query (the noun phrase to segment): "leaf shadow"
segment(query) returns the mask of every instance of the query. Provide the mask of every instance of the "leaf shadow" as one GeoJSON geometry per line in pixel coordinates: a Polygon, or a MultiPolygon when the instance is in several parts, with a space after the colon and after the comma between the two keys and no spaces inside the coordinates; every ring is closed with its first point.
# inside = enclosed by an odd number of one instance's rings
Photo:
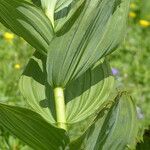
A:
{"type": "MultiPolygon", "coordinates": [[[[80,135],[77,139],[70,143],[70,147],[72,150],[76,150],[77,149],[77,145],[78,145],[78,149],[86,149],[86,145],[88,144],[86,144],[90,138],[93,134],[94,132],[97,128],[96,124],[99,123],[99,127],[98,125],[99,130],[101,130],[101,128],[106,117],[109,110],[109,103],[107,107],[107,105],[103,108],[102,109],[100,108],[97,112],[96,114],[92,114],[92,115],[88,117],[90,118],[95,118],[89,122],[88,120],[88,125],[86,129],[85,127],[84,133],[83,131],[82,135],[80,135]]],[[[72,129],[73,127],[74,131],[74,134],[76,134],[78,130],[77,128],[76,130],[77,126],[81,125],[80,126],[84,123],[81,123],[85,121],[88,119],[86,119],[83,121],[82,120],[80,124],[78,123],[74,125],[70,125],[72,129]]]]}
{"type": "MultiPolygon", "coordinates": [[[[70,21],[65,22],[59,31],[56,32],[56,34],[58,37],[63,35],[68,32],[69,32],[72,27],[81,14],[82,10],[83,11],[85,4],[85,3],[84,1],[81,5],[71,17],[69,20],[70,21]]],[[[69,10],[70,12],[72,8],[71,4],[72,6],[72,2],[68,7],[63,8],[63,9],[56,13],[55,14],[55,19],[56,21],[63,18],[67,17],[68,13],[69,15],[69,10]]]]}
{"type": "Polygon", "coordinates": [[[29,61],[22,75],[32,78],[32,79],[45,87],[45,93],[41,93],[44,95],[45,95],[45,99],[42,99],[39,101],[38,102],[40,106],[40,107],[44,108],[48,108],[50,112],[54,118],[55,120],[56,118],[56,114],[54,110],[55,110],[54,99],[52,87],[49,85],[46,79],[47,79],[46,66],[46,56],[43,55],[36,51],[33,55],[33,56],[29,61]]]}
{"type": "Polygon", "coordinates": [[[104,76],[103,72],[104,67],[106,67],[105,64],[106,62],[105,61],[102,63],[99,62],[95,67],[91,68],[85,72],[85,73],[80,76],[70,84],[66,87],[65,92],[66,90],[65,94],[67,95],[65,95],[66,103],[67,103],[77,97],[80,96],[89,89],[110,76],[112,76],[111,72],[107,73],[104,76]]]}
{"type": "MultiPolygon", "coordinates": [[[[22,74],[33,79],[34,83],[35,81],[37,82],[45,87],[45,93],[41,93],[44,95],[45,95],[45,99],[41,99],[38,103],[39,104],[41,108],[48,108],[55,120],[56,118],[55,107],[54,98],[53,89],[49,84],[47,81],[46,64],[46,56],[43,55],[38,52],[35,52],[33,56],[30,60],[26,68],[22,74]]],[[[102,72],[106,64],[105,63],[107,62],[102,62],[104,63],[99,63],[92,68],[87,71],[82,75],[68,85],[64,91],[65,91],[65,100],[66,105],[69,101],[71,101],[75,98],[82,95],[85,92],[91,88],[91,87],[104,80],[104,78],[111,76],[111,72],[110,74],[108,73],[104,76],[102,72]]]]}

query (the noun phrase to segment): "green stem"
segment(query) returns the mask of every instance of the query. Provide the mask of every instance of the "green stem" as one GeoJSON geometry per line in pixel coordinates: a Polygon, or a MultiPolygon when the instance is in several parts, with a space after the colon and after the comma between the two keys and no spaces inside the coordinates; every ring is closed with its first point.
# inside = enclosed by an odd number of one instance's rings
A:
{"type": "Polygon", "coordinates": [[[54,96],[55,102],[56,116],[57,126],[60,128],[67,130],[66,122],[65,109],[65,105],[64,92],[62,88],[61,87],[58,87],[54,88],[54,96]]]}

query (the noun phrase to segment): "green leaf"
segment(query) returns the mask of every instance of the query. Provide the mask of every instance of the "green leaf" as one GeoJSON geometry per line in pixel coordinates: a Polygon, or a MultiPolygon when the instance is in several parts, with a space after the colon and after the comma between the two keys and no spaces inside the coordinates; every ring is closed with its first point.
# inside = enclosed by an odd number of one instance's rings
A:
{"type": "Polygon", "coordinates": [[[19,83],[19,87],[22,94],[27,102],[31,107],[32,109],[38,113],[49,122],[53,124],[57,123],[56,122],[55,119],[55,115],[54,108],[55,108],[54,104],[53,91],[51,87],[48,84],[46,80],[47,76],[46,75],[45,66],[46,56],[43,55],[37,52],[36,52],[32,58],[30,60],[20,79],[19,83]]]}
{"type": "MultiPolygon", "coordinates": [[[[75,139],[82,135],[89,126],[99,110],[103,108],[104,104],[108,102],[108,98],[111,91],[114,83],[114,79],[111,75],[109,64],[105,61],[103,62],[99,62],[79,78],[73,82],[68,85],[64,91],[65,95],[66,115],[68,130],[71,140],[75,139]]],[[[54,103],[53,89],[49,86],[46,80],[47,79],[45,63],[46,59],[43,55],[39,53],[35,53],[33,57],[30,60],[23,74],[20,79],[19,85],[21,92],[25,98],[25,99],[32,109],[41,115],[45,119],[52,124],[56,124],[55,104],[54,103]]]]}
{"type": "Polygon", "coordinates": [[[38,6],[39,8],[41,5],[41,1],[39,0],[31,0],[33,3],[34,4],[38,6]]]}
{"type": "Polygon", "coordinates": [[[45,13],[51,21],[53,26],[54,26],[54,15],[56,4],[58,0],[41,0],[41,5],[45,13]]]}
{"type": "MultiPolygon", "coordinates": [[[[78,0],[58,0],[57,3],[55,10],[58,11],[64,8],[69,6],[73,1],[74,4],[74,1],[80,1],[78,0]]],[[[81,1],[83,0],[79,0],[81,1]]]]}
{"type": "Polygon", "coordinates": [[[139,142],[137,145],[136,150],[149,150],[150,148],[150,141],[149,130],[145,130],[145,135],[143,137],[143,141],[139,142]]]}
{"type": "MultiPolygon", "coordinates": [[[[95,123],[88,129],[86,133],[75,142],[71,144],[71,150],[81,149],[88,150],[124,150],[130,148],[132,149],[135,148],[136,142],[136,137],[138,133],[138,126],[137,115],[136,111],[135,106],[130,96],[129,96],[125,93],[120,93],[116,98],[115,102],[107,113],[105,111],[105,115],[104,117],[98,116],[95,123]]],[[[102,113],[98,114],[101,115],[101,114],[102,113]]]]}
{"type": "Polygon", "coordinates": [[[66,108],[66,112],[67,122],[71,124],[79,122],[85,119],[94,113],[95,113],[102,107],[104,103],[108,101],[108,98],[113,88],[114,82],[114,78],[111,74],[111,70],[108,63],[105,61],[101,62],[99,62],[94,66],[87,71],[81,76],[77,79],[70,83],[70,85],[66,87],[65,92],[65,99],[67,104],[66,108]]]}
{"type": "Polygon", "coordinates": [[[49,47],[47,63],[48,83],[53,87],[59,86],[64,87],[71,81],[77,78],[87,70],[101,58],[114,50],[122,40],[124,36],[125,26],[126,28],[126,22],[128,10],[129,0],[104,0],[106,1],[98,0],[95,1],[91,0],[87,0],[82,6],[67,23],[65,23],[63,27],[57,32],[55,37],[51,43],[49,47]]]}
{"type": "MultiPolygon", "coordinates": [[[[111,90],[113,87],[114,79],[111,75],[109,65],[105,62],[101,63],[99,63],[95,65],[92,69],[89,69],[86,73],[76,80],[69,85],[65,90],[66,108],[66,112],[68,123],[75,123],[84,119],[92,114],[97,111],[102,104],[107,100],[111,90]]],[[[47,106],[52,104],[53,103],[48,101],[54,101],[53,99],[53,95],[52,88],[49,87],[48,92],[46,92],[48,87],[47,81],[45,80],[46,78],[45,65],[45,57],[38,53],[36,53],[31,59],[28,64],[20,80],[20,89],[22,93],[26,98],[26,99],[29,104],[33,109],[41,114],[42,113],[48,114],[43,118],[49,118],[54,123],[53,119],[50,117],[50,108],[47,106]],[[49,92],[51,96],[45,94],[49,92]],[[49,108],[49,110],[47,110],[47,108],[49,108]],[[45,103],[45,108],[44,106],[45,103]],[[43,109],[42,107],[43,104],[43,109]]]]}
{"type": "Polygon", "coordinates": [[[32,0],[35,5],[36,3],[36,5],[41,7],[44,11],[45,13],[51,21],[56,32],[62,28],[66,22],[70,20],[73,16],[78,10],[81,5],[86,0],[73,0],[75,1],[71,0],[41,0],[41,2],[37,0],[32,0]]]}
{"type": "Polygon", "coordinates": [[[81,11],[80,10],[82,7],[85,1],[86,0],[73,0],[75,1],[69,0],[61,0],[60,2],[59,0],[56,6],[57,7],[55,11],[55,29],[54,27],[55,32],[56,32],[60,31],[62,27],[66,25],[66,23],[70,21],[70,19],[73,23],[76,20],[79,14],[80,13],[76,13],[81,11]]]}
{"type": "Polygon", "coordinates": [[[43,53],[46,53],[50,42],[53,36],[53,29],[50,21],[46,16],[41,9],[35,6],[30,3],[26,2],[22,0],[0,0],[0,21],[7,27],[8,27],[14,32],[18,35],[22,37],[37,50],[43,53]]]}
{"type": "Polygon", "coordinates": [[[72,82],[71,83],[70,85],[66,87],[65,92],[66,96],[65,97],[67,105],[66,106],[66,115],[68,127],[68,131],[71,142],[75,140],[82,135],[93,122],[95,118],[97,115],[97,113],[109,104],[109,96],[113,88],[114,83],[114,79],[111,75],[109,64],[105,61],[103,62],[98,62],[94,67],[90,69],[76,80],[72,82]]]}
{"type": "Polygon", "coordinates": [[[74,0],[31,0],[34,4],[41,7],[45,10],[47,9],[47,10],[52,11],[52,10],[49,10],[50,7],[51,9],[51,2],[53,7],[53,9],[53,13],[55,9],[55,12],[62,10],[60,9],[64,9],[64,8],[69,6],[73,1],[74,0]]]}
{"type": "Polygon", "coordinates": [[[33,148],[37,150],[60,150],[65,149],[69,141],[65,131],[61,129],[55,127],[45,121],[41,116],[34,112],[30,110],[23,108],[5,105],[4,104],[0,104],[0,125],[6,128],[13,134],[26,143],[33,148]]]}
{"type": "MultiPolygon", "coordinates": [[[[110,101],[106,101],[108,102],[106,103],[97,110],[96,112],[89,116],[85,119],[81,121],[79,121],[76,123],[72,124],[68,124],[68,133],[70,140],[71,144],[72,142],[75,143],[77,142],[75,141],[79,138],[80,139],[79,137],[82,137],[83,133],[84,135],[88,129],[95,121],[95,118],[96,120],[98,114],[101,114],[102,117],[104,115],[104,111],[105,111],[110,107],[111,103],[110,101]]],[[[81,141],[78,142],[81,142],[82,144],[82,138],[81,141]]]]}

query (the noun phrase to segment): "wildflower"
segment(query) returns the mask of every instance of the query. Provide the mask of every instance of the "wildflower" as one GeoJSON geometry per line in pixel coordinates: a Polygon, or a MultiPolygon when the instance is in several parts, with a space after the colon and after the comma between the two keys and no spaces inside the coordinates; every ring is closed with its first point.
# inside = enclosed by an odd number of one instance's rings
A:
{"type": "Polygon", "coordinates": [[[135,3],[131,3],[130,6],[131,9],[135,9],[136,8],[136,4],[135,3]]]}
{"type": "Polygon", "coordinates": [[[130,12],[129,15],[129,17],[134,18],[137,16],[135,12],[130,12]]]}
{"type": "Polygon", "coordinates": [[[146,20],[140,20],[139,23],[142,27],[146,27],[150,26],[150,22],[146,20]]]}
{"type": "Polygon", "coordinates": [[[15,64],[14,67],[16,69],[20,69],[21,68],[20,64],[15,64]]]}
{"type": "Polygon", "coordinates": [[[7,32],[5,32],[3,36],[5,40],[10,41],[12,41],[14,38],[14,34],[7,32]]]}
{"type": "Polygon", "coordinates": [[[113,75],[115,76],[118,75],[119,72],[116,68],[112,68],[111,70],[113,75]]]}

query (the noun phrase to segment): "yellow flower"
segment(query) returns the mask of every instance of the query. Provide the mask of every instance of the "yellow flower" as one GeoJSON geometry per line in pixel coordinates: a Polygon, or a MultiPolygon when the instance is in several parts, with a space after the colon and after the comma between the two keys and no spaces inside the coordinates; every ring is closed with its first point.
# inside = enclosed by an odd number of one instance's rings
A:
{"type": "Polygon", "coordinates": [[[15,64],[14,67],[16,69],[20,69],[21,68],[20,64],[15,64]]]}
{"type": "Polygon", "coordinates": [[[7,32],[5,32],[3,36],[5,40],[10,41],[12,41],[14,38],[14,34],[7,32]]]}
{"type": "Polygon", "coordinates": [[[136,8],[136,4],[135,3],[131,3],[130,6],[131,9],[135,9],[136,8]]]}
{"type": "Polygon", "coordinates": [[[131,12],[129,13],[129,17],[134,18],[138,15],[135,14],[137,13],[131,12]]]}
{"type": "Polygon", "coordinates": [[[140,20],[139,23],[142,27],[146,27],[150,26],[150,22],[146,20],[140,20]]]}

